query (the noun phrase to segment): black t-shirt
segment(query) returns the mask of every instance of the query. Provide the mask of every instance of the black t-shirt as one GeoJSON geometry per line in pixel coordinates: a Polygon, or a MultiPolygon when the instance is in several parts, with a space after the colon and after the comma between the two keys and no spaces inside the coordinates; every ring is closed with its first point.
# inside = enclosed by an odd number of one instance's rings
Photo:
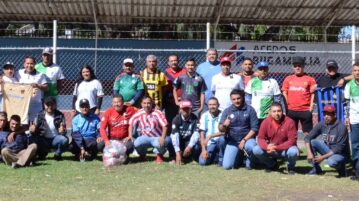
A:
{"type": "Polygon", "coordinates": [[[325,75],[319,79],[318,84],[318,88],[326,88],[336,86],[339,80],[342,78],[346,77],[347,75],[339,73],[338,73],[333,77],[331,77],[327,75],[325,75]]]}
{"type": "Polygon", "coordinates": [[[184,120],[181,115],[181,114],[176,115],[172,122],[172,133],[179,133],[179,138],[181,146],[183,142],[189,141],[193,133],[197,131],[198,133],[199,131],[199,129],[197,125],[198,123],[198,119],[192,112],[188,120],[184,120]]]}

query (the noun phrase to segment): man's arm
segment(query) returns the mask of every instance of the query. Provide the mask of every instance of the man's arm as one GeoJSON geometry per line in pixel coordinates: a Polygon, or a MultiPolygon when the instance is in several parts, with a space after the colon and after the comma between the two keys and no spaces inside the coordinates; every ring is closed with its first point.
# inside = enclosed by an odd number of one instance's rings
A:
{"type": "Polygon", "coordinates": [[[200,98],[200,108],[198,110],[201,112],[203,109],[205,101],[205,94],[203,93],[201,93],[200,98]]]}
{"type": "Polygon", "coordinates": [[[101,120],[100,127],[100,134],[102,138],[106,145],[110,144],[109,137],[108,139],[107,133],[108,121],[107,123],[108,117],[108,116],[106,112],[105,113],[103,116],[101,120]]]}
{"type": "Polygon", "coordinates": [[[61,80],[57,80],[57,88],[59,94],[63,88],[63,84],[64,80],[62,78],[61,80]]]}

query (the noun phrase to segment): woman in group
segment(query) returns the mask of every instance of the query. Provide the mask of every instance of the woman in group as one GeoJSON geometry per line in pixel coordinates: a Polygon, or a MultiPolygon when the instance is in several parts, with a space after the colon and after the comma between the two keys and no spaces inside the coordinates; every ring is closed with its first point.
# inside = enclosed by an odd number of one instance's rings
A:
{"type": "Polygon", "coordinates": [[[89,101],[90,107],[90,111],[98,115],[100,114],[100,111],[104,94],[103,92],[103,88],[99,80],[97,80],[93,70],[90,66],[86,65],[81,68],[79,78],[75,86],[73,94],[73,103],[72,105],[73,109],[73,113],[74,115],[79,112],[80,112],[79,101],[83,99],[87,99],[89,101]]]}

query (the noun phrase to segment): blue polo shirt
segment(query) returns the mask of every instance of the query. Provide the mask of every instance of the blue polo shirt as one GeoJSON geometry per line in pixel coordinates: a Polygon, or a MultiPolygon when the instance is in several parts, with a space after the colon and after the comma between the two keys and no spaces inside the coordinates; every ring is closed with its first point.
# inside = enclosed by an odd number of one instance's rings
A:
{"type": "Polygon", "coordinates": [[[247,135],[250,130],[257,132],[258,130],[258,119],[255,111],[250,105],[244,104],[243,108],[239,108],[235,107],[232,103],[232,105],[224,110],[221,116],[220,123],[221,124],[223,124],[226,118],[229,116],[230,120],[230,124],[228,128],[229,130],[226,139],[229,144],[239,144],[240,141],[247,135]]]}
{"type": "Polygon", "coordinates": [[[206,91],[205,92],[205,103],[207,103],[210,97],[211,98],[213,95],[211,89],[212,84],[211,86],[212,78],[213,76],[220,73],[221,72],[221,68],[220,63],[221,62],[217,61],[213,64],[207,61],[207,62],[202,63],[197,67],[196,72],[202,76],[204,80],[207,87],[206,91]]]}
{"type": "Polygon", "coordinates": [[[100,126],[100,118],[96,115],[92,113],[90,113],[89,116],[83,116],[82,114],[78,114],[73,118],[72,123],[72,133],[79,132],[83,138],[95,138],[99,137],[99,131],[98,133],[100,126]]]}

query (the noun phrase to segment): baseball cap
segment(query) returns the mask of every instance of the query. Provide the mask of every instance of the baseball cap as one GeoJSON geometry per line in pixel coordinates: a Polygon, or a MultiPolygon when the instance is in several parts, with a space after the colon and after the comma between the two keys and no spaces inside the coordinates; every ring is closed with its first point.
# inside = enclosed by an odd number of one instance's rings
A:
{"type": "Polygon", "coordinates": [[[46,105],[52,104],[56,104],[56,99],[55,98],[50,96],[50,97],[45,98],[44,103],[46,105]]]}
{"type": "Polygon", "coordinates": [[[336,108],[334,106],[330,105],[326,105],[323,110],[324,112],[335,113],[336,112],[336,108]]]}
{"type": "Polygon", "coordinates": [[[326,65],[327,69],[329,67],[333,67],[338,68],[338,65],[336,61],[334,60],[328,60],[326,65]]]}
{"type": "Polygon", "coordinates": [[[52,55],[53,53],[53,52],[52,48],[48,47],[47,47],[43,49],[42,54],[47,54],[52,55]]]}
{"type": "Polygon", "coordinates": [[[220,61],[221,64],[227,62],[231,63],[233,61],[228,57],[222,57],[220,61]]]}
{"type": "Polygon", "coordinates": [[[302,57],[296,56],[298,57],[292,57],[292,64],[295,65],[293,64],[298,64],[302,66],[306,65],[305,64],[305,59],[302,57]]]}
{"type": "Polygon", "coordinates": [[[14,64],[12,62],[8,61],[4,64],[3,69],[4,67],[4,69],[8,67],[10,67],[14,68],[14,64]]]}
{"type": "Polygon", "coordinates": [[[124,58],[123,64],[129,63],[133,64],[133,60],[130,58],[126,58],[125,60],[124,58]]]}
{"type": "Polygon", "coordinates": [[[267,67],[268,68],[269,67],[269,63],[264,61],[262,61],[256,64],[256,66],[257,70],[258,68],[267,67]]]}
{"type": "Polygon", "coordinates": [[[180,102],[180,107],[181,109],[186,108],[192,108],[192,106],[191,102],[187,100],[184,100],[180,102]]]}
{"type": "Polygon", "coordinates": [[[89,107],[90,105],[88,100],[86,99],[81,99],[79,103],[79,106],[82,107],[89,107]]]}

